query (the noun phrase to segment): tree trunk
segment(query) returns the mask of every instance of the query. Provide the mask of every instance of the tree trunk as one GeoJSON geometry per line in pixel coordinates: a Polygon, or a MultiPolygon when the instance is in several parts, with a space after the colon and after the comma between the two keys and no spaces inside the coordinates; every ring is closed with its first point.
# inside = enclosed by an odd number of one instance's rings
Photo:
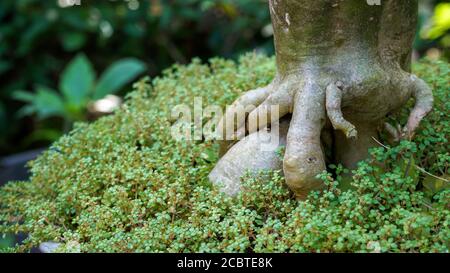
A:
{"type": "Polygon", "coordinates": [[[411,137],[423,117],[431,110],[433,100],[431,91],[423,81],[409,73],[413,38],[415,34],[417,15],[417,0],[384,0],[381,5],[369,5],[365,0],[268,0],[272,19],[276,53],[277,75],[269,86],[250,91],[237,100],[224,116],[218,127],[222,136],[226,138],[221,152],[225,155],[217,165],[210,177],[213,182],[221,182],[225,176],[228,181],[239,181],[238,172],[230,177],[230,164],[250,167],[251,158],[246,158],[244,151],[249,148],[240,143],[228,152],[231,143],[269,125],[260,119],[261,114],[270,113],[270,106],[279,105],[280,117],[291,115],[289,128],[286,139],[286,149],[282,165],[287,184],[299,199],[304,199],[311,190],[322,189],[323,183],[315,177],[327,168],[324,149],[334,150],[333,163],[340,163],[349,168],[354,168],[357,162],[366,158],[368,149],[375,145],[373,138],[387,115],[399,109],[413,96],[417,101],[407,125],[400,134],[404,137],[411,137]],[[244,108],[252,104],[257,108],[250,112],[246,120],[234,125],[234,112],[239,106],[244,108]]]}

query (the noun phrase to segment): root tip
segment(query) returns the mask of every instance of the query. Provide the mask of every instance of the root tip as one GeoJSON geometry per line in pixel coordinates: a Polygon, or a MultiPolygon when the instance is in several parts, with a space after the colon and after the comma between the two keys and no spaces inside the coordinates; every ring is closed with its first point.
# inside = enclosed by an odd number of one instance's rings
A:
{"type": "Polygon", "coordinates": [[[357,128],[352,127],[354,128],[350,128],[348,131],[347,129],[346,136],[349,140],[350,139],[357,139],[358,135],[358,133],[356,129],[357,128]]]}

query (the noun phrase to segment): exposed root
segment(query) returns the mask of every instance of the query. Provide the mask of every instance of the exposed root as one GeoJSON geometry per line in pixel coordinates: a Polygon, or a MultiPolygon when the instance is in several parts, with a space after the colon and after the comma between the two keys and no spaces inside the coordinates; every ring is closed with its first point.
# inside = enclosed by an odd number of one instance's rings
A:
{"type": "Polygon", "coordinates": [[[273,122],[278,120],[287,114],[291,112],[292,106],[292,95],[296,89],[295,82],[287,80],[281,82],[276,77],[272,83],[265,87],[253,90],[246,93],[237,100],[229,107],[219,123],[217,127],[218,131],[218,135],[223,137],[220,147],[220,156],[224,155],[238,140],[242,140],[245,136],[253,133],[268,126],[273,122]],[[241,115],[243,111],[248,115],[241,115]],[[241,118],[236,120],[236,115],[241,118]],[[275,110],[277,113],[270,113],[275,110]]]}
{"type": "Polygon", "coordinates": [[[414,134],[423,118],[432,110],[433,104],[433,96],[432,91],[428,85],[422,80],[413,75],[411,75],[409,79],[412,91],[412,96],[416,99],[415,105],[410,114],[408,120],[407,125],[402,129],[400,125],[394,126],[386,122],[384,125],[385,130],[392,136],[394,141],[398,142],[404,139],[407,140],[411,140],[414,136],[414,134]]]}
{"type": "Polygon", "coordinates": [[[411,139],[414,135],[415,130],[417,129],[421,121],[432,109],[434,101],[432,91],[428,85],[422,80],[411,74],[412,94],[416,101],[415,105],[409,117],[407,124],[403,130],[403,138],[411,139]]]}
{"type": "Polygon", "coordinates": [[[402,138],[402,129],[400,125],[398,123],[396,127],[387,122],[384,123],[384,128],[389,134],[393,138],[394,142],[397,142],[401,140],[402,138]]]}
{"type": "Polygon", "coordinates": [[[217,134],[223,139],[220,142],[220,149],[219,153],[221,157],[229,150],[234,143],[233,139],[237,140],[242,138],[236,137],[236,131],[240,128],[244,127],[244,131],[243,133],[245,136],[245,119],[237,119],[237,122],[235,122],[236,116],[239,117],[239,112],[253,110],[248,107],[256,107],[265,101],[269,95],[272,89],[272,85],[268,85],[268,86],[252,90],[247,92],[240,97],[227,109],[225,114],[220,121],[217,126],[217,134]]]}
{"type": "MultiPolygon", "coordinates": [[[[269,125],[273,116],[267,118],[275,105],[279,106],[279,118],[292,112],[282,169],[287,183],[299,199],[305,199],[310,191],[321,189],[324,183],[316,176],[326,169],[324,147],[333,151],[327,154],[335,162],[349,168],[355,168],[358,162],[367,157],[369,148],[375,146],[373,139],[377,137],[378,129],[387,114],[397,110],[412,96],[417,100],[404,129],[385,124],[388,131],[398,140],[412,137],[420,122],[432,109],[433,99],[431,90],[423,81],[409,74],[410,63],[411,43],[414,38],[417,15],[417,0],[389,0],[381,7],[372,7],[358,0],[340,1],[293,1],[269,1],[273,25],[277,67],[277,77],[269,86],[248,92],[235,102],[218,124],[218,128],[223,139],[221,151],[222,155],[238,140],[269,125]],[[333,82],[337,79],[343,80],[348,88],[344,90],[342,82],[333,82]],[[240,113],[236,123],[236,111],[240,113]],[[242,116],[242,110],[249,114],[242,116]],[[343,111],[348,119],[344,118],[343,111]]],[[[218,163],[216,177],[229,177],[236,169],[255,168],[251,163],[263,161],[260,154],[251,152],[255,147],[243,140],[218,163]],[[244,156],[251,155],[255,160],[244,156]]]]}
{"type": "Polygon", "coordinates": [[[357,131],[354,125],[344,119],[341,107],[342,95],[342,83],[338,82],[337,83],[329,85],[326,90],[326,107],[328,116],[335,130],[341,130],[345,134],[347,138],[357,138],[357,131]]]}
{"type": "Polygon", "coordinates": [[[310,191],[323,188],[323,182],[317,178],[318,174],[325,170],[325,161],[320,138],[322,129],[325,124],[326,117],[324,101],[325,99],[325,93],[316,83],[311,83],[295,95],[293,113],[287,139],[286,151],[283,164],[283,168],[287,184],[294,193],[298,199],[305,199],[310,191]]]}
{"type": "MultiPolygon", "coordinates": [[[[289,86],[285,85],[281,85],[261,104],[254,110],[249,114],[246,127],[249,134],[253,133],[268,126],[271,122],[276,121],[290,112],[291,107],[292,103],[292,98],[289,94],[289,86]],[[277,113],[272,113],[272,111],[277,111],[277,113]],[[274,117],[276,120],[272,120],[274,117]]],[[[242,132],[244,130],[238,130],[242,132]]],[[[242,137],[240,134],[238,137],[242,137]]]]}

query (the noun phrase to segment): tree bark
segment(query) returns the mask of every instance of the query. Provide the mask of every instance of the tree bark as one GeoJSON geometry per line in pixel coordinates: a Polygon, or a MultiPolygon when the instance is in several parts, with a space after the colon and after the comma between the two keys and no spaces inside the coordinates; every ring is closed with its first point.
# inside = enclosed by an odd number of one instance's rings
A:
{"type": "Polygon", "coordinates": [[[298,199],[305,199],[309,192],[324,187],[317,175],[326,169],[325,148],[333,149],[334,153],[333,163],[340,163],[349,168],[354,168],[357,162],[367,157],[368,149],[375,145],[373,138],[387,115],[399,109],[413,96],[417,101],[407,124],[401,133],[403,137],[411,137],[422,119],[432,108],[433,99],[431,90],[424,82],[410,73],[412,45],[415,34],[417,15],[417,0],[384,0],[380,6],[370,5],[364,0],[268,0],[272,20],[276,53],[277,75],[269,86],[250,91],[237,100],[224,116],[218,127],[221,135],[232,140],[223,142],[221,153],[225,155],[217,165],[210,178],[215,184],[226,176],[230,180],[239,181],[239,172],[230,178],[229,173],[231,161],[234,165],[248,166],[252,159],[244,157],[246,147],[238,143],[240,148],[227,151],[236,141],[269,125],[258,118],[258,114],[270,112],[270,106],[279,105],[280,117],[291,115],[289,128],[286,139],[286,150],[282,164],[286,182],[298,199]],[[250,105],[256,106],[245,121],[238,124],[229,121],[234,118],[233,112],[239,106],[246,107],[250,105]],[[326,135],[330,141],[323,141],[326,135]],[[258,126],[251,126],[259,121],[258,126]]]}

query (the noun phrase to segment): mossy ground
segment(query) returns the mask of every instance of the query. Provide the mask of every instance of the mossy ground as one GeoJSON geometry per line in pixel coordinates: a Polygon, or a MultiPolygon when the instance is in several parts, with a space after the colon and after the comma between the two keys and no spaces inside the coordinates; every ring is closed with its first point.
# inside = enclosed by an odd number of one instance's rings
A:
{"type": "MultiPolygon", "coordinates": [[[[330,173],[321,175],[329,189],[320,195],[314,192],[306,202],[295,202],[278,173],[268,172],[243,178],[244,190],[237,198],[233,199],[223,195],[211,186],[207,177],[217,160],[217,145],[210,142],[197,141],[190,143],[176,142],[171,136],[170,110],[176,105],[183,103],[192,105],[194,96],[203,97],[203,103],[224,105],[231,102],[242,92],[269,83],[275,73],[274,59],[249,53],[238,62],[213,58],[207,66],[196,60],[188,66],[175,66],[167,71],[150,85],[144,80],[136,84],[124,107],[111,116],[103,118],[92,124],[79,123],[69,135],[63,137],[38,159],[30,163],[32,176],[29,182],[12,182],[0,189],[0,233],[29,232],[29,237],[23,245],[7,251],[26,251],[44,241],[55,241],[64,243],[60,251],[105,252],[383,252],[449,252],[449,168],[450,158],[448,140],[449,136],[450,96],[448,88],[450,68],[448,63],[423,61],[415,66],[415,72],[432,86],[436,97],[435,110],[426,118],[413,142],[404,142],[389,149],[384,148],[374,149],[371,158],[361,164],[353,174],[353,190],[342,192],[337,185],[346,179],[340,166],[330,166],[330,173]]],[[[389,121],[404,124],[410,108],[406,108],[389,121]]]]}

